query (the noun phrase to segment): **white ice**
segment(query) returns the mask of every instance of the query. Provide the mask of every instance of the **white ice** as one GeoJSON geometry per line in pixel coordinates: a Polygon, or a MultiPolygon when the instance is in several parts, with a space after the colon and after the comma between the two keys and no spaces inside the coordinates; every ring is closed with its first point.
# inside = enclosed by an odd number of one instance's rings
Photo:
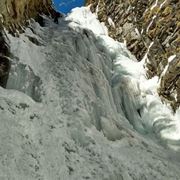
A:
{"type": "Polygon", "coordinates": [[[85,179],[98,180],[132,180],[136,179],[176,180],[180,180],[179,164],[180,160],[179,151],[180,126],[179,121],[180,111],[173,115],[170,108],[162,103],[156,92],[158,77],[147,81],[142,63],[138,63],[135,58],[127,49],[124,44],[116,41],[108,37],[107,28],[97,20],[96,16],[90,12],[89,7],[75,9],[65,18],[59,19],[59,24],[54,24],[52,19],[44,16],[45,27],[41,27],[32,20],[29,27],[19,38],[8,35],[10,41],[12,66],[8,80],[7,89],[0,88],[0,175],[0,179],[21,180],[21,179],[34,180],[38,179],[45,180],[81,180],[85,179]],[[39,44],[35,44],[30,40],[33,36],[39,44]],[[167,149],[172,147],[174,150],[167,149]]]}

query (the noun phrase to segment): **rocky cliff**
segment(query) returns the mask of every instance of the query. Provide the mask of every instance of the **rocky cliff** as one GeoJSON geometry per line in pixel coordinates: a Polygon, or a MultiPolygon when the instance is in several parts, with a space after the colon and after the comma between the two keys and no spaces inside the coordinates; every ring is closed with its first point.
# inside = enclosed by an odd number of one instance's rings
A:
{"type": "Polygon", "coordinates": [[[55,16],[55,10],[53,10],[51,0],[25,0],[27,1],[19,0],[1,0],[0,3],[0,86],[5,87],[7,82],[8,74],[10,67],[10,63],[8,57],[10,54],[8,44],[5,31],[3,30],[5,29],[10,33],[14,35],[14,36],[18,36],[18,34],[24,31],[24,26],[28,24],[28,19],[32,18],[36,20],[41,24],[42,24],[42,19],[40,15],[41,13],[48,15],[55,16]]]}
{"type": "Polygon", "coordinates": [[[87,0],[87,5],[91,4],[91,8],[92,12],[96,12],[100,21],[105,22],[109,30],[109,35],[115,39],[119,41],[126,41],[127,45],[129,49],[136,57],[139,61],[144,59],[147,72],[147,77],[150,78],[157,76],[159,77],[160,85],[158,91],[163,100],[168,101],[172,106],[175,110],[180,104],[180,35],[179,31],[180,27],[180,1],[176,0],[150,0],[146,1],[142,0],[113,0],[115,1],[107,0],[87,0]]]}
{"type": "Polygon", "coordinates": [[[26,21],[31,18],[35,18],[36,19],[38,17],[39,13],[50,14],[51,14],[52,10],[51,5],[51,0],[28,0],[24,1],[20,0],[1,0],[0,3],[0,12],[1,24],[3,24],[9,31],[14,32],[15,29],[22,29],[22,25],[28,22],[26,21]]]}

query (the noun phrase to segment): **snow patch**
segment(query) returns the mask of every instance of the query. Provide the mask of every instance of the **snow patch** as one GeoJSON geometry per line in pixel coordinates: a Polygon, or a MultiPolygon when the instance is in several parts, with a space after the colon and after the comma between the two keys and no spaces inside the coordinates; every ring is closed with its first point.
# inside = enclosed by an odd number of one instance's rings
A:
{"type": "Polygon", "coordinates": [[[113,21],[110,17],[108,17],[108,21],[109,25],[113,27],[114,29],[115,27],[115,25],[113,21]]]}

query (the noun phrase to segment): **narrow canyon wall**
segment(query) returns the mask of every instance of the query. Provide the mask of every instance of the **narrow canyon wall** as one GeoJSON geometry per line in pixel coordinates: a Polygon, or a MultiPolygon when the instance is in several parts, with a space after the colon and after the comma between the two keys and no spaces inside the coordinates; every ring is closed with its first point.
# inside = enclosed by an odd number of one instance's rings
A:
{"type": "Polygon", "coordinates": [[[1,24],[3,24],[9,31],[13,31],[13,29],[20,29],[23,24],[25,24],[28,19],[33,18],[37,18],[37,17],[39,13],[50,14],[52,10],[51,5],[51,0],[25,0],[27,1],[19,0],[1,0],[0,3],[0,14],[1,24]]]}
{"type": "Polygon", "coordinates": [[[91,8],[92,12],[96,12],[100,21],[105,22],[109,30],[109,35],[113,38],[119,41],[126,41],[127,45],[129,49],[136,57],[139,61],[143,59],[147,70],[147,75],[149,79],[157,75],[160,79],[160,86],[158,90],[159,94],[163,100],[168,101],[172,106],[175,110],[180,104],[180,1],[176,0],[146,0],[148,1],[140,0],[87,0],[87,5],[91,4],[91,8]]]}
{"type": "Polygon", "coordinates": [[[18,34],[24,31],[24,26],[28,26],[28,21],[31,17],[40,23],[42,23],[42,18],[38,15],[40,14],[44,14],[53,16],[57,13],[53,9],[51,0],[0,0],[0,86],[5,87],[6,87],[6,84],[10,67],[10,62],[8,57],[10,56],[7,36],[6,37],[5,29],[10,33],[15,36],[18,36],[18,34]]]}

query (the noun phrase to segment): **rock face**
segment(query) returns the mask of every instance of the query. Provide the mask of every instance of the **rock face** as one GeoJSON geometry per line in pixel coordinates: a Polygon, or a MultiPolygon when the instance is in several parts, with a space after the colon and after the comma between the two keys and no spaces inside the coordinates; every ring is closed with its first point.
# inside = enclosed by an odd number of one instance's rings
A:
{"type": "Polygon", "coordinates": [[[5,87],[7,82],[8,74],[10,67],[10,63],[8,57],[9,56],[10,56],[8,44],[8,39],[6,38],[6,34],[4,30],[5,26],[6,30],[15,36],[18,36],[19,32],[23,32],[24,30],[23,25],[27,25],[28,21],[27,20],[31,18],[33,18],[39,22],[41,25],[42,23],[42,18],[38,15],[42,13],[44,13],[43,14],[55,16],[56,14],[55,10],[53,10],[51,4],[51,0],[25,0],[27,1],[19,0],[1,0],[0,3],[0,86],[5,87]]]}
{"type": "Polygon", "coordinates": [[[115,39],[119,41],[126,41],[127,45],[129,49],[136,57],[139,61],[143,59],[147,70],[147,77],[150,78],[157,75],[160,79],[160,86],[158,90],[159,94],[163,100],[168,101],[172,106],[174,110],[180,105],[180,56],[179,52],[180,40],[180,36],[179,32],[180,26],[180,1],[176,0],[150,0],[146,1],[142,0],[116,0],[112,1],[108,0],[87,0],[86,4],[91,4],[91,11],[96,12],[100,21],[105,22],[109,30],[109,35],[115,39]],[[168,60],[171,61],[169,64],[168,60]]]}
{"type": "Polygon", "coordinates": [[[27,1],[19,0],[1,0],[0,5],[0,9],[1,15],[0,13],[1,23],[6,26],[9,31],[14,32],[15,29],[21,29],[22,24],[25,24],[28,19],[33,18],[37,18],[39,13],[50,14],[51,12],[51,0],[25,0],[27,1]]]}

